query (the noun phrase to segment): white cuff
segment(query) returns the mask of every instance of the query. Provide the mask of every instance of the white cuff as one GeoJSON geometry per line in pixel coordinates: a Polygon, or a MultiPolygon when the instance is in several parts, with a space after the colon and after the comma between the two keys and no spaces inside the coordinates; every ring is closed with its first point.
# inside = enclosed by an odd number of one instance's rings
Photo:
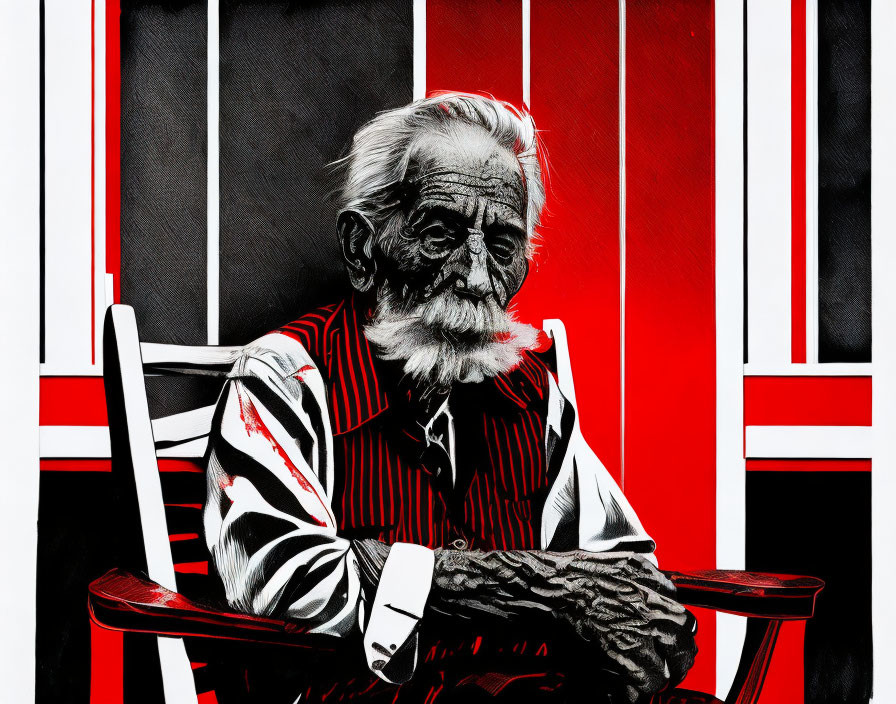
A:
{"type": "Polygon", "coordinates": [[[400,684],[409,680],[413,674],[417,660],[417,632],[431,587],[434,564],[434,552],[423,546],[405,543],[394,543],[391,548],[380,577],[363,643],[368,666],[376,675],[387,682],[400,684]]]}

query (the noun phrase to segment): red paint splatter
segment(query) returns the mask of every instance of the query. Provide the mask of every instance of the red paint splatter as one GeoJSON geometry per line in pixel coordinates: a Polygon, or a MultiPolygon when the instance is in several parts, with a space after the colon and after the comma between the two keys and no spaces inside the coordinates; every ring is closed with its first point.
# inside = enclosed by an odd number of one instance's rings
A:
{"type": "MultiPolygon", "coordinates": [[[[280,457],[291,474],[299,484],[301,488],[307,492],[313,493],[320,503],[326,506],[313,487],[299,469],[295,465],[283,448],[260,418],[257,410],[250,398],[246,398],[244,403],[243,394],[236,394],[239,402],[240,415],[249,436],[254,433],[262,435],[270,444],[272,448],[280,457]]],[[[309,514],[310,519],[319,526],[328,527],[327,523],[314,516],[309,514]]]]}
{"type": "Polygon", "coordinates": [[[300,381],[304,381],[304,376],[307,372],[311,371],[315,371],[315,367],[311,365],[306,365],[297,370],[293,375],[293,377],[300,381]]]}

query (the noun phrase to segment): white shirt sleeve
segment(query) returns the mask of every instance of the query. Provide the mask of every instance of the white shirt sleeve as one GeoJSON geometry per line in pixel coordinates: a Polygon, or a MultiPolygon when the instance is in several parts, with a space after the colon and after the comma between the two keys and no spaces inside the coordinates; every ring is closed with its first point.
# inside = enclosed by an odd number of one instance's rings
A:
{"type": "Polygon", "coordinates": [[[211,433],[204,526],[206,541],[230,605],[253,614],[300,620],[314,625],[312,631],[345,637],[365,631],[365,599],[373,599],[369,622],[375,629],[375,637],[364,639],[365,653],[376,674],[392,682],[410,679],[416,659],[416,626],[387,617],[397,610],[420,618],[432,580],[432,552],[422,547],[409,563],[400,548],[388,557],[381,579],[390,582],[400,562],[400,571],[410,570],[403,589],[390,589],[387,596],[365,594],[361,587],[360,572],[350,541],[337,534],[337,523],[331,506],[334,481],[332,438],[323,377],[301,344],[286,335],[271,334],[248,346],[231,372],[219,401],[211,433]],[[385,652],[374,651],[385,643],[385,652]]]}
{"type": "Polygon", "coordinates": [[[545,435],[548,468],[553,480],[543,509],[541,544],[543,549],[563,551],[577,549],[598,552],[621,550],[648,553],[655,551],[655,543],[646,532],[625,496],[604,466],[583,438],[574,404],[562,394],[554,378],[550,377],[547,426],[545,435]]]}

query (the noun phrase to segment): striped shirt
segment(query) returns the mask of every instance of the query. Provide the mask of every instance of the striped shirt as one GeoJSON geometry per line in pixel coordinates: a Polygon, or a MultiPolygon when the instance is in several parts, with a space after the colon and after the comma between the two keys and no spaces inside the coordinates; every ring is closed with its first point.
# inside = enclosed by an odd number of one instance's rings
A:
{"type": "Polygon", "coordinates": [[[573,406],[563,395],[545,363],[535,353],[525,353],[517,369],[477,384],[459,384],[429,422],[422,424],[406,413],[406,394],[375,355],[363,332],[364,314],[351,298],[312,312],[246,346],[230,374],[217,408],[210,441],[207,502],[204,517],[207,544],[231,605],[244,611],[314,622],[316,631],[344,636],[363,632],[368,663],[384,680],[402,682],[412,676],[418,631],[431,579],[433,548],[590,550],[603,551],[618,549],[652,552],[654,545],[620,490],[582,438],[573,406]],[[375,594],[364,593],[351,541],[371,537],[393,545],[375,594]],[[391,657],[382,653],[384,643],[396,646],[391,657]]]}

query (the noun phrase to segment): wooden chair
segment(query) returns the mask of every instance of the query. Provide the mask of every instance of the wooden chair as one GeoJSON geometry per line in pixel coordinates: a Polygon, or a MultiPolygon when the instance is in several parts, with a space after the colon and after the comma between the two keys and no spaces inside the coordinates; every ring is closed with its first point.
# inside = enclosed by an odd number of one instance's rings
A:
{"type": "MultiPolygon", "coordinates": [[[[308,633],[301,624],[243,614],[222,606],[207,597],[207,555],[202,538],[201,507],[206,490],[201,464],[213,418],[214,405],[151,421],[144,375],[200,375],[221,383],[242,350],[238,347],[195,347],[140,343],[133,308],[115,304],[107,310],[104,333],[105,381],[114,474],[129,487],[140,520],[144,561],[133,569],[114,569],[89,584],[88,607],[91,620],[105,629],[156,635],[166,704],[197,701],[197,691],[202,692],[201,668],[192,669],[185,642],[230,640],[278,646],[318,653],[337,651],[345,646],[334,638],[308,633]],[[177,471],[160,471],[168,462],[177,471]],[[135,572],[145,567],[146,577],[135,572]]],[[[782,621],[811,618],[823,582],[815,578],[734,571],[666,572],[677,587],[680,602],[749,617],[747,634],[737,675],[725,704],[756,704],[782,621]]],[[[565,333],[559,321],[545,321],[545,330],[555,338],[558,380],[565,394],[574,396],[565,333]]],[[[654,696],[656,704],[722,704],[711,695],[677,689],[654,696]]]]}

